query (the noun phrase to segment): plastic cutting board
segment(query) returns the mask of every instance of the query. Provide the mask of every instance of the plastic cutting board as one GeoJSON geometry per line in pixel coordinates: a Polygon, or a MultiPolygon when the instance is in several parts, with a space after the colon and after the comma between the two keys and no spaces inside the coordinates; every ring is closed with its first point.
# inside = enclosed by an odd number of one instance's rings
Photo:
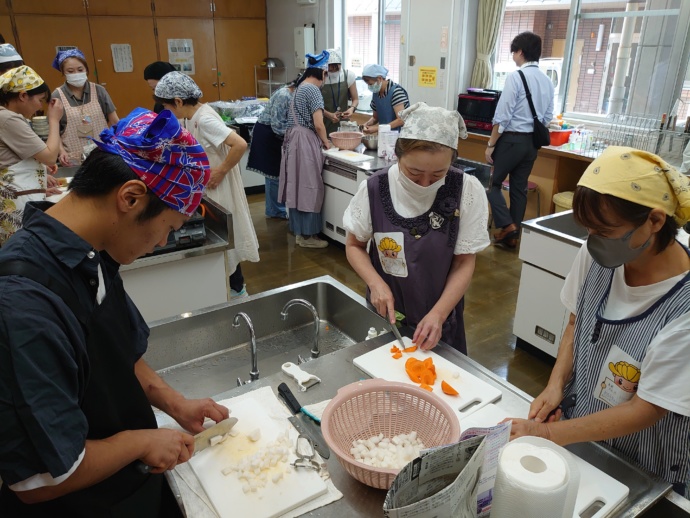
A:
{"type": "MultiPolygon", "coordinates": [[[[589,517],[596,518],[605,518],[626,498],[629,492],[629,488],[574,454],[580,473],[580,483],[573,518],[579,518],[583,511],[587,509],[592,503],[599,501],[604,503],[603,507],[589,517]]],[[[509,416],[507,412],[493,404],[489,404],[466,418],[460,421],[461,430],[477,427],[489,427],[495,425],[507,417],[520,417],[519,415],[509,416]]],[[[524,412],[520,414],[525,415],[530,406],[526,405],[524,412]]]]}
{"type": "MultiPolygon", "coordinates": [[[[445,359],[432,351],[426,351],[418,350],[413,353],[403,353],[403,357],[397,360],[392,358],[391,347],[399,342],[394,341],[353,359],[353,364],[372,377],[384,379],[390,381],[402,382],[417,386],[408,376],[405,370],[405,362],[410,356],[422,360],[431,356],[436,367],[437,379],[432,391],[453,408],[460,420],[501,397],[501,391],[445,359]],[[445,381],[451,385],[459,392],[459,396],[448,396],[441,391],[441,381],[445,381]]],[[[407,347],[412,345],[411,339],[407,337],[402,337],[407,347]]]]}
{"type": "Polygon", "coordinates": [[[373,160],[374,157],[367,155],[348,150],[327,150],[323,153],[329,157],[349,162],[357,163],[366,161],[373,160]]]}
{"type": "Polygon", "coordinates": [[[223,469],[272,442],[287,429],[292,427],[286,418],[283,428],[274,420],[259,402],[249,397],[239,402],[228,404],[232,411],[231,415],[239,419],[234,428],[241,433],[236,437],[230,437],[222,443],[207,449],[192,457],[190,464],[220,518],[253,517],[269,518],[279,516],[327,492],[327,485],[315,471],[301,469],[292,471],[276,483],[271,482],[271,470],[266,488],[260,488],[255,492],[245,493],[235,473],[226,476],[221,473],[223,469]],[[251,443],[246,436],[257,428],[261,429],[261,439],[255,443],[251,443]]]}

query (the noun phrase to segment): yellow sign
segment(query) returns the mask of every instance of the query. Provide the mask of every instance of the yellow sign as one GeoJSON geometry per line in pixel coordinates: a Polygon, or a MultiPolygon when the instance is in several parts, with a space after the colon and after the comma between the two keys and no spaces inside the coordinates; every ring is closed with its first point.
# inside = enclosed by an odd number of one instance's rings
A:
{"type": "Polygon", "coordinates": [[[418,86],[423,87],[435,88],[437,85],[437,71],[436,67],[420,67],[418,75],[418,86]]]}

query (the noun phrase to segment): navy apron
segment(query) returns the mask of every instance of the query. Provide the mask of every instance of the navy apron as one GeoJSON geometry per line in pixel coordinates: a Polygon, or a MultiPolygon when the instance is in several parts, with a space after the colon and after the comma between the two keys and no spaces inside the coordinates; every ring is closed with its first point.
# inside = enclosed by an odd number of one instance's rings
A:
{"type": "MultiPolygon", "coordinates": [[[[603,267],[593,262],[578,295],[574,342],[574,361],[573,376],[564,391],[566,401],[575,402],[563,407],[565,418],[577,418],[600,411],[628,400],[635,394],[638,377],[645,374],[640,370],[650,344],[663,327],[690,310],[690,273],[641,315],[621,320],[610,320],[603,317],[615,270],[603,267]]],[[[638,432],[621,437],[603,441],[646,469],[672,484],[675,491],[684,496],[690,477],[690,417],[669,412],[652,426],[638,432]]]]}
{"type": "MultiPolygon", "coordinates": [[[[438,301],[445,287],[453,259],[459,228],[459,210],[463,185],[463,173],[451,167],[445,178],[445,183],[438,191],[430,209],[416,218],[403,218],[394,210],[389,184],[387,168],[367,179],[367,183],[373,230],[373,237],[369,249],[372,265],[390,288],[395,300],[395,309],[406,316],[405,324],[415,327],[438,301]]],[[[463,354],[467,354],[464,324],[464,296],[444,323],[442,330],[442,340],[463,354]]],[[[370,293],[367,289],[367,300],[370,301],[370,293]]]]}
{"type": "MultiPolygon", "coordinates": [[[[373,93],[372,98],[373,99],[379,124],[389,124],[395,120],[396,120],[397,116],[393,108],[392,102],[393,94],[398,85],[394,85],[389,88],[384,96],[380,97],[378,93],[373,93]]],[[[401,128],[394,128],[390,130],[399,132],[401,128]]]]}
{"type": "MultiPolygon", "coordinates": [[[[132,335],[124,287],[119,274],[115,277],[101,304],[96,306],[90,316],[71,288],[55,278],[49,277],[41,269],[22,261],[11,261],[2,265],[1,275],[19,275],[36,281],[60,296],[73,312],[86,331],[87,352],[76,352],[83,389],[80,393],[81,407],[89,426],[87,439],[96,440],[106,438],[124,430],[155,429],[157,424],[152,408],[134,372],[135,359],[130,344],[132,335]]],[[[46,517],[51,516],[132,518],[136,517],[181,516],[163,474],[142,474],[135,467],[136,463],[131,463],[100,483],[44,503],[30,505],[22,503],[6,484],[2,486],[0,500],[0,515],[4,517],[46,517]]]]}

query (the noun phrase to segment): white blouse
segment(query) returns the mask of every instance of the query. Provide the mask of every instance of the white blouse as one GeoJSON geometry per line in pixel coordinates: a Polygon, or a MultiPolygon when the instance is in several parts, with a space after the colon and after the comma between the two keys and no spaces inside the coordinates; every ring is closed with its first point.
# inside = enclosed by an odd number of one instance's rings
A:
{"type": "MultiPolygon", "coordinates": [[[[489,246],[490,241],[488,230],[488,203],[485,190],[478,179],[468,174],[464,174],[460,208],[459,231],[454,251],[454,255],[469,254],[475,254],[489,246]]],[[[343,227],[361,242],[368,242],[373,237],[373,228],[368,195],[367,182],[365,181],[360,184],[358,191],[354,196],[344,214],[343,219],[343,227]]],[[[388,179],[394,209],[401,216],[407,218],[417,217],[430,209],[436,196],[436,191],[430,191],[429,196],[423,199],[411,197],[400,185],[398,178],[400,174],[398,165],[394,164],[389,170],[388,179]]]]}

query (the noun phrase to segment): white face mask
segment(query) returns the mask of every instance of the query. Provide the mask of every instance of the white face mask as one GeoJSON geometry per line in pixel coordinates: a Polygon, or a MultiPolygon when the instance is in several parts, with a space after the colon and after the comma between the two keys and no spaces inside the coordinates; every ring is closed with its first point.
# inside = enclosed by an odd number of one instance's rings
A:
{"type": "Polygon", "coordinates": [[[399,171],[400,183],[403,189],[410,195],[417,198],[421,201],[429,197],[435,197],[437,192],[445,183],[445,177],[442,178],[428,186],[422,186],[416,183],[406,176],[399,165],[399,171]]]}
{"type": "Polygon", "coordinates": [[[66,82],[71,85],[77,87],[82,87],[86,83],[87,79],[87,72],[80,72],[82,73],[65,74],[66,82]]]}

